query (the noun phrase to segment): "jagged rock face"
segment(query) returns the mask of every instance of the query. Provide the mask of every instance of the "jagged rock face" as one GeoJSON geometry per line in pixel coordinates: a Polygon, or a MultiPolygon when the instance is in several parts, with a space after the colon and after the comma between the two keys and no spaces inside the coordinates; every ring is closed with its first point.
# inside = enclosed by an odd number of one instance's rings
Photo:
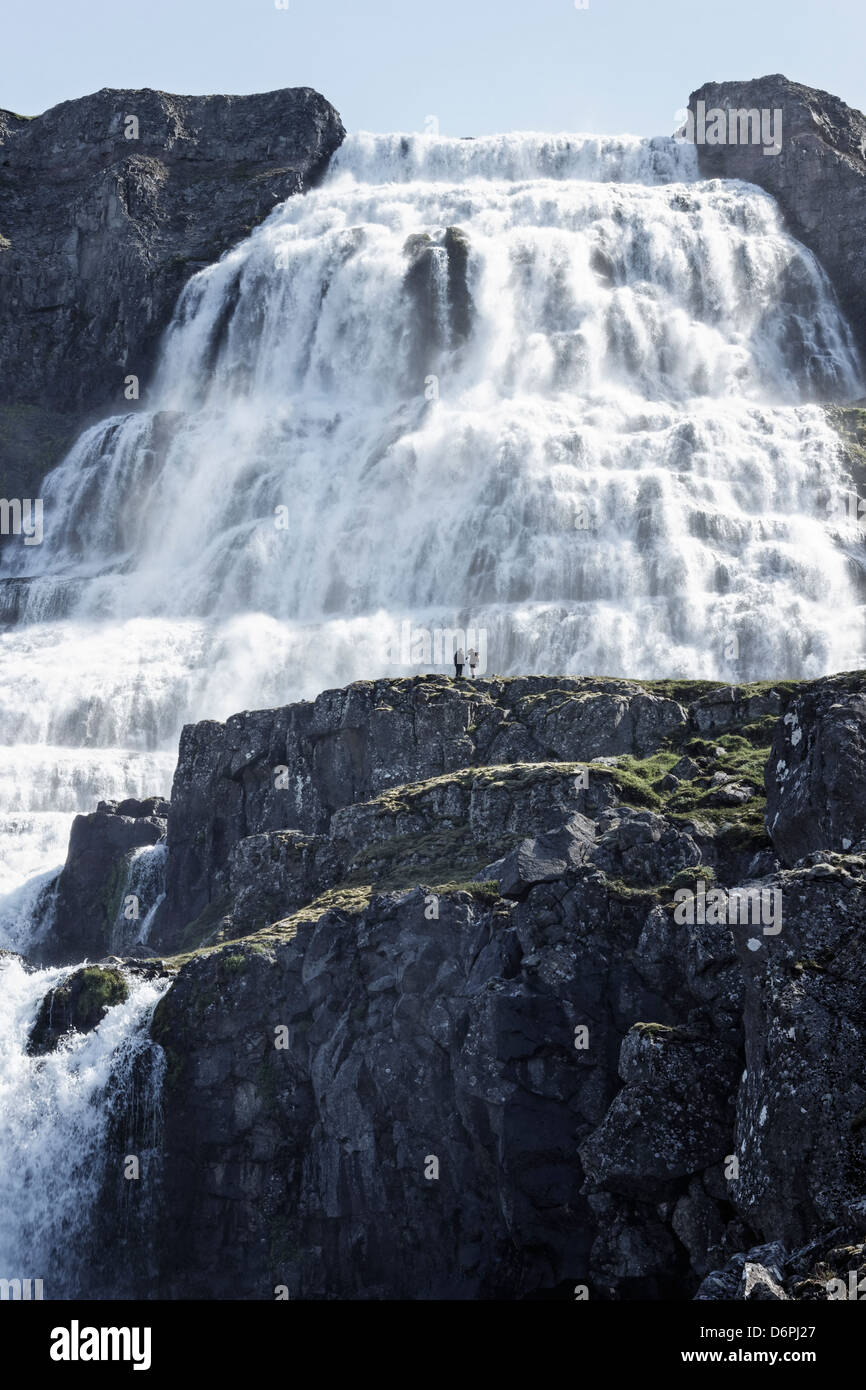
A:
{"type": "Polygon", "coordinates": [[[733,931],[745,989],[744,1013],[746,1069],[737,1104],[737,1147],[741,1176],[732,1184],[736,1206],[754,1229],[790,1248],[804,1244],[816,1231],[851,1220],[851,1206],[866,1190],[866,982],[862,968],[866,946],[866,858],[824,854],[770,880],[767,887],[781,893],[781,930],[777,933],[733,931]]]}
{"type": "Polygon", "coordinates": [[[707,83],[691,94],[688,108],[695,113],[698,101],[706,102],[706,110],[782,110],[782,142],[779,154],[765,156],[762,144],[699,144],[699,167],[705,176],[743,179],[764,188],[778,200],[794,236],[812,250],[827,271],[863,353],[866,349],[866,252],[861,231],[866,211],[866,118],[833,95],[790,81],[780,74],[743,82],[707,83]]]}
{"type": "MultiPolygon", "coordinates": [[[[67,439],[58,411],[77,421],[88,411],[129,408],[124,399],[124,376],[133,372],[145,386],[157,342],[186,280],[242,238],[282,200],[311,186],[346,133],[337,113],[319,93],[300,87],[251,96],[176,96],[147,89],[135,91],[105,89],[30,119],[0,111],[0,381],[4,382],[0,408],[30,405],[44,413],[27,424],[39,459],[67,439]],[[138,120],[137,138],[126,139],[130,115],[138,120]]],[[[6,495],[19,495],[9,473],[24,466],[12,448],[0,461],[6,495]]]]}
{"type": "Polygon", "coordinates": [[[702,734],[718,734],[724,731],[732,731],[760,720],[778,716],[784,703],[778,690],[766,690],[759,693],[750,693],[747,687],[730,686],[718,688],[699,698],[690,707],[692,721],[696,729],[702,734]]]}
{"type": "MultiPolygon", "coordinates": [[[[782,930],[765,933],[761,925],[677,927],[664,908],[653,909],[632,960],[644,979],[661,991],[683,1023],[671,1029],[658,1023],[634,1025],[623,1041],[618,1070],[624,1085],[580,1151],[597,1230],[590,1269],[595,1278],[623,1291],[628,1279],[664,1268],[674,1249],[687,1249],[692,1276],[708,1276],[723,1254],[763,1238],[791,1251],[832,1228],[836,1239],[862,1221],[866,1185],[866,1091],[864,1087],[866,998],[861,971],[866,927],[866,867],[861,856],[828,856],[768,880],[763,889],[782,895],[782,930]],[[683,989],[704,1003],[688,1011],[683,989]]],[[[773,1290],[781,1276],[754,1254],[734,1262],[708,1279],[699,1297],[836,1297],[835,1292],[773,1290]]]]}
{"type": "Polygon", "coordinates": [[[647,753],[688,719],[682,705],[628,682],[540,678],[507,681],[485,680],[455,684],[443,678],[362,682],[283,709],[238,715],[222,725],[209,721],[183,729],[171,800],[166,901],[153,937],[163,948],[177,944],[185,927],[228,893],[228,857],[240,840],[272,830],[297,829],[306,834],[326,834],[336,812],[391,788],[428,779],[470,766],[560,760],[587,761],[596,757],[647,753]]]}
{"type": "Polygon", "coordinates": [[[857,677],[832,679],[807,690],[792,703],[777,727],[765,773],[767,797],[766,825],[783,864],[792,865],[805,856],[821,850],[848,851],[866,836],[866,695],[857,677]]]}
{"type": "Polygon", "coordinates": [[[112,930],[121,905],[133,851],[159,843],[166,835],[168,803],[158,797],[142,801],[131,799],[122,802],[100,802],[96,812],[77,816],[73,822],[66,862],[54,885],[51,930],[46,939],[38,944],[36,955],[47,963],[62,964],[88,958],[101,958],[112,949],[112,930]]]}
{"type": "Polygon", "coordinates": [[[569,871],[587,862],[595,843],[595,824],[577,812],[558,829],[549,831],[533,839],[524,840],[500,860],[484,869],[478,877],[497,881],[499,892],[506,898],[521,898],[534,885],[564,878],[569,871]]]}
{"type": "Polygon", "coordinates": [[[640,1198],[657,1185],[698,1172],[714,1163],[721,1164],[730,1141],[740,1037],[734,1031],[724,1047],[718,1035],[697,1036],[684,1029],[638,1024],[626,1036],[620,1053],[619,1074],[624,1084],[601,1123],[580,1151],[588,1183],[595,1188],[640,1198]],[[694,1106],[694,1094],[702,1094],[703,1106],[694,1106]]]}
{"type": "Polygon", "coordinates": [[[599,840],[591,856],[593,862],[604,871],[609,878],[621,880],[633,887],[667,883],[682,870],[702,864],[702,850],[688,830],[651,811],[638,811],[623,807],[614,807],[604,813],[598,821],[599,840]]]}
{"type": "MultiPolygon", "coordinates": [[[[487,681],[472,687],[420,680],[356,686],[315,703],[187,729],[171,806],[181,852],[173,873],[210,839],[225,936],[255,930],[281,903],[285,912],[332,885],[345,894],[362,866],[380,881],[396,857],[421,886],[329,911],[315,905],[184,967],[153,1025],[168,1054],[165,1187],[163,1282],[174,1293],[270,1298],[278,1285],[301,1297],[515,1296],[585,1280],[598,1291],[669,1296],[738,1250],[751,1235],[733,1213],[719,1166],[732,1147],[737,1078],[742,1070],[741,986],[729,931],[708,925],[688,933],[656,901],[660,883],[716,860],[712,831],[620,803],[615,767],[578,761],[583,750],[612,760],[698,730],[679,702],[619,682],[487,681]],[[667,1030],[692,1029],[678,1054],[692,1065],[673,1075],[659,1112],[677,1154],[659,1154],[640,1201],[605,1180],[608,1164],[621,1167],[621,1147],[605,1130],[591,1183],[574,1155],[599,1129],[617,1095],[620,1046],[641,1018],[667,1030]],[[430,891],[424,874],[445,852],[457,876],[480,863],[478,892],[430,891]],[[716,1088],[696,1119],[700,1059],[711,1059],[716,1088]],[[504,738],[533,764],[488,765],[504,738]],[[254,818],[296,823],[232,840],[254,818]],[[478,857],[497,844],[513,846],[500,862],[478,857]],[[422,1172],[431,1156],[440,1162],[439,1186],[422,1172]],[[551,741],[573,760],[550,762],[551,741]],[[280,1025],[289,1028],[285,1049],[273,1046],[280,1025]],[[218,866],[229,844],[227,874],[218,866]]],[[[685,780],[707,769],[671,754],[685,780]]],[[[736,691],[727,703],[744,710],[748,699],[736,691]]]]}
{"type": "Polygon", "coordinates": [[[165,1098],[164,1288],[187,1297],[210,1290],[220,1296],[269,1298],[278,1284],[298,1297],[472,1297],[520,1295],[588,1275],[592,1226],[575,1147],[601,1120],[616,1088],[617,1043],[636,1012],[669,1016],[669,1008],[627,962],[641,931],[640,912],[612,901],[601,876],[590,871],[584,883],[541,885],[521,905],[485,904],[462,892],[433,899],[423,889],[377,898],[361,914],[328,913],[289,936],[277,929],[186,966],[157,1013],[153,1030],[168,1051],[169,1083],[165,1098]],[[576,1047],[577,1027],[588,1027],[588,1046],[576,1047]],[[430,1158],[438,1159],[438,1179],[424,1177],[430,1158]],[[288,1029],[286,1048],[274,1047],[279,1026],[288,1029]]]}
{"type": "MultiPolygon", "coordinates": [[[[840,1298],[866,1231],[866,1001],[861,970],[866,922],[866,841],[839,853],[824,849],[782,869],[792,827],[813,818],[825,840],[857,788],[829,777],[825,734],[858,722],[866,677],[859,674],[769,688],[589,681],[382,681],[325,693],[318,701],[186,729],[172,801],[165,937],[188,953],[146,968],[176,972],[152,1022],[166,1055],[163,1162],[154,1247],[139,1294],[173,1297],[450,1298],[565,1296],[584,1283],[593,1298],[840,1298]],[[808,772],[793,788],[769,761],[766,789],[783,814],[766,822],[779,842],[768,848],[759,793],[725,807],[713,800],[720,787],[758,781],[772,740],[776,753],[797,726],[808,772]]],[[[164,818],[165,802],[105,804],[85,829],[99,843],[164,818]]]]}
{"type": "Polygon", "coordinates": [[[577,768],[547,763],[528,768],[524,765],[472,768],[400,790],[396,795],[383,794],[372,800],[336,810],[331,818],[330,835],[347,862],[370,846],[402,836],[423,836],[450,826],[466,826],[469,836],[483,844],[509,835],[546,832],[558,828],[575,813],[592,818],[617,801],[613,774],[594,768],[585,785],[577,768]]]}
{"type": "Polygon", "coordinates": [[[862,1240],[863,1226],[862,1220],[859,1227],[836,1228],[799,1249],[788,1252],[780,1242],[772,1242],[735,1255],[724,1267],[708,1274],[694,1297],[699,1300],[839,1300],[861,1300],[866,1292],[866,1243],[862,1240]]]}
{"type": "Polygon", "coordinates": [[[228,894],[230,905],[226,910],[234,935],[245,935],[291,913],[337,882],[341,867],[331,849],[330,842],[324,836],[306,836],[296,831],[277,831],[245,838],[235,845],[229,857],[228,894]]]}

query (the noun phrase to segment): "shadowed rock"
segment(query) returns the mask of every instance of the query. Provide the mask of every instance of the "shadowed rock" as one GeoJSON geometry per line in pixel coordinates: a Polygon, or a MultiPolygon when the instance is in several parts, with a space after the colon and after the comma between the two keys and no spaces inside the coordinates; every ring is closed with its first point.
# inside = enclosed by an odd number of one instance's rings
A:
{"type": "Polygon", "coordinates": [[[784,863],[790,866],[806,855],[822,850],[848,851],[866,836],[866,691],[856,678],[840,678],[817,683],[797,697],[777,726],[765,772],[767,799],[766,825],[777,852],[784,863]]]}
{"type": "Polygon", "coordinates": [[[5,496],[33,496],[40,477],[57,460],[86,416],[113,408],[125,411],[124,377],[133,372],[145,386],[157,344],[186,280],[244,237],[286,197],[306,190],[319,178],[345,134],[338,114],[324,98],[307,87],[245,96],[181,96],[150,90],[105,89],[30,118],[0,110],[0,383],[0,472],[5,496]]]}

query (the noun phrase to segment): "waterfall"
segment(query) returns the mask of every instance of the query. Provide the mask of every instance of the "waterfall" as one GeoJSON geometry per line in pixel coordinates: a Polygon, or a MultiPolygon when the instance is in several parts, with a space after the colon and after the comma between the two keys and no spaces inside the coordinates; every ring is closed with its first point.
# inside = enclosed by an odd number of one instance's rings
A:
{"type": "Polygon", "coordinates": [[[162,1050],[150,1042],[146,1032],[154,1006],[167,987],[166,980],[150,981],[128,974],[129,999],[111,1008],[94,1032],[70,1035],[45,1056],[30,1056],[26,1047],[44,995],[72,972],[65,970],[30,971],[15,957],[0,958],[0,1245],[0,1279],[42,1280],[45,1299],[95,1296],[103,1278],[114,1296],[120,1296],[122,1277],[106,1258],[105,1231],[99,1226],[100,1195],[107,1186],[138,1184],[142,1213],[156,1179],[159,1099],[164,1061],[162,1050]],[[138,1142],[139,1179],[125,1178],[124,1165],[132,1130],[138,1142]]]}
{"type": "MultiPolygon", "coordinates": [[[[863,664],[863,546],[844,503],[851,481],[820,404],[864,393],[854,342],[820,266],[786,231],[774,200],[749,184],[699,179],[694,147],[671,139],[522,135],[476,139],[357,135],[347,139],[318,190],[286,201],[246,240],[185,286],[140,409],[94,424],[44,482],[44,543],[5,545],[0,600],[8,625],[0,637],[0,802],[6,891],[58,863],[70,813],[122,783],[124,795],[168,794],[173,748],[183,722],[293,700],[359,677],[412,674],[399,639],[406,623],[423,633],[471,626],[483,631],[487,670],[747,679],[809,676],[863,664]]],[[[0,926],[11,945],[27,934],[7,900],[0,926]]]]}
{"type": "MultiPolygon", "coordinates": [[[[129,796],[146,796],[156,788],[170,788],[175,755],[169,750],[145,752],[106,745],[80,748],[50,743],[50,729],[16,728],[6,702],[0,724],[0,786],[0,948],[26,952],[29,945],[49,928],[50,886],[65,861],[71,823],[77,813],[93,812],[99,799],[121,800],[129,796]]],[[[0,642],[11,663],[0,672],[0,690],[13,694],[17,674],[24,682],[25,664],[19,651],[12,660],[13,641],[7,644],[9,633],[0,642]]],[[[26,689],[19,688],[15,698],[26,705],[26,689]]],[[[70,724],[64,737],[71,742],[76,732],[70,724]]],[[[86,728],[78,731],[82,742],[87,742],[86,728]]],[[[78,699],[85,699],[84,690],[79,688],[78,699]]],[[[44,714],[50,719],[47,699],[44,714]]]]}
{"type": "MultiPolygon", "coordinates": [[[[50,925],[52,892],[74,814],[94,810],[97,799],[167,794],[182,723],[290,701],[357,678],[414,673],[403,632],[428,634],[473,626],[489,671],[743,679],[811,676],[863,664],[863,539],[845,504],[851,479],[820,404],[864,394],[853,341],[820,266],[785,230],[775,202],[753,186],[699,179],[694,147],[668,139],[519,135],[472,140],[359,135],[346,140],[319,189],[281,205],[250,237],[186,285],[139,409],[95,423],[43,483],[44,542],[4,544],[0,589],[0,945],[25,952],[50,925]]],[[[47,1297],[99,1292],[89,1256],[104,1233],[95,1216],[106,1205],[128,1222],[116,1239],[132,1250],[138,1206],[119,1173],[128,1111],[138,1114],[146,1159],[157,1151],[161,1052],[147,1040],[148,1019],[165,985],[129,975],[130,994],[90,1034],[69,1036],[48,1056],[30,1056],[26,1042],[44,995],[69,972],[31,969],[9,955],[0,961],[0,1278],[43,1279],[47,1297]]],[[[164,887],[164,845],[131,855],[126,892],[140,899],[141,916],[114,922],[115,950],[143,948],[164,887]]]]}
{"type": "Polygon", "coordinates": [[[138,916],[131,919],[127,918],[124,904],[120,907],[113,926],[111,948],[114,953],[121,955],[130,953],[130,947],[147,943],[151,927],[165,895],[165,874],[167,858],[167,847],[164,840],[154,845],[140,847],[132,852],[128,876],[122,895],[124,901],[132,894],[140,910],[138,916]]]}

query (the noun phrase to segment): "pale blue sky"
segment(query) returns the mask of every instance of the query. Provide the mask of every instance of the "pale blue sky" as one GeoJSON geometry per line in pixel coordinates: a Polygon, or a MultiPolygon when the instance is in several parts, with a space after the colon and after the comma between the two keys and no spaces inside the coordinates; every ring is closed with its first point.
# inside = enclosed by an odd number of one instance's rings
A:
{"type": "Polygon", "coordinates": [[[567,0],[290,0],[285,11],[271,0],[38,0],[5,6],[0,57],[0,106],[28,115],[102,87],[154,87],[185,93],[264,91],[291,85],[315,86],[338,107],[349,130],[422,130],[427,115],[437,115],[442,134],[466,135],[526,129],[669,134],[690,90],[704,81],[751,77],[774,71],[834,92],[859,109],[866,107],[865,0],[620,0],[590,0],[586,11],[567,0]]]}

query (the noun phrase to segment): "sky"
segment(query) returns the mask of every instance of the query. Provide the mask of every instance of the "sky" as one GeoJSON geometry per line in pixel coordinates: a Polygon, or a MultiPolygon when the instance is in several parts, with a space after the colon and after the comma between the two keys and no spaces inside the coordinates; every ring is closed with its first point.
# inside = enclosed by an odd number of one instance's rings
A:
{"type": "Polygon", "coordinates": [[[857,0],[577,0],[502,0],[143,0],[42,0],[29,4],[5,0],[0,57],[0,106],[28,116],[103,87],[152,87],[183,94],[260,92],[288,86],[316,87],[338,108],[349,131],[422,131],[435,116],[441,134],[460,136],[521,130],[670,134],[691,90],[706,81],[747,78],[776,72],[834,93],[861,110],[866,106],[866,2],[857,0]]]}

